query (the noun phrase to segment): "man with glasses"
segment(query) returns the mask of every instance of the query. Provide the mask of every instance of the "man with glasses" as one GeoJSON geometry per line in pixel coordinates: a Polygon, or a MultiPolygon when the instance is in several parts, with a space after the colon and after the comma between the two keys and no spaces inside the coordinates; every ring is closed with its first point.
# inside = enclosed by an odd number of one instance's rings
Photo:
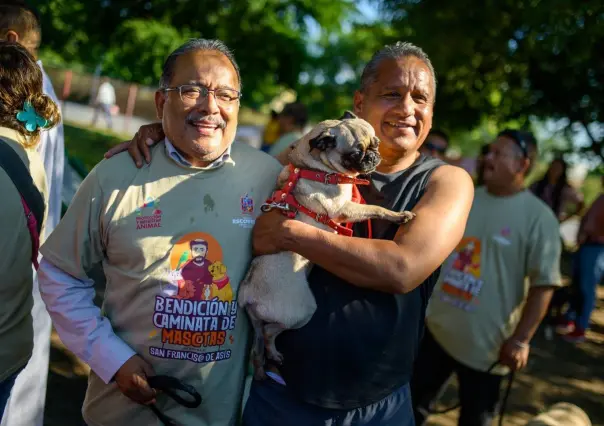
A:
{"type": "Polygon", "coordinates": [[[196,39],[183,44],[166,59],[155,101],[165,140],[151,148],[154,162],[139,169],[125,153],[99,163],[84,180],[63,220],[41,249],[40,290],[63,343],[92,368],[83,410],[84,420],[91,425],[158,425],[156,415],[170,417],[176,424],[226,426],[235,425],[239,414],[245,376],[249,329],[245,316],[237,307],[236,292],[251,260],[251,229],[259,212],[258,205],[270,195],[281,167],[275,159],[245,144],[233,144],[238,118],[241,81],[237,65],[229,49],[219,41],[196,39]],[[150,376],[168,375],[199,392],[203,402],[196,408],[185,408],[150,386],[150,376]],[[94,285],[86,273],[101,261],[107,281],[102,313],[93,303],[94,285]]]}
{"type": "Polygon", "coordinates": [[[504,130],[490,146],[484,161],[484,186],[477,189],[463,239],[444,265],[427,311],[426,323],[427,329],[416,363],[411,388],[417,426],[423,424],[436,395],[452,373],[456,373],[459,381],[461,411],[459,424],[464,426],[491,425],[498,402],[503,374],[521,369],[527,364],[531,340],[547,310],[554,288],[561,285],[559,266],[561,249],[558,222],[549,208],[524,187],[525,178],[534,163],[537,153],[536,144],[531,134],[513,130],[504,130]]]}

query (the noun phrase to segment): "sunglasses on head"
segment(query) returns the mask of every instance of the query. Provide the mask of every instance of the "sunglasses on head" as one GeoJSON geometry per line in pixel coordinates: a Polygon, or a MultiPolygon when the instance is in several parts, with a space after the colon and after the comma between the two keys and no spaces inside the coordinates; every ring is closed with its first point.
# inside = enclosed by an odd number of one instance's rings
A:
{"type": "Polygon", "coordinates": [[[504,131],[503,135],[507,135],[509,137],[518,145],[522,152],[524,158],[528,158],[528,144],[526,139],[520,131],[514,130],[510,130],[505,132],[504,131]]]}

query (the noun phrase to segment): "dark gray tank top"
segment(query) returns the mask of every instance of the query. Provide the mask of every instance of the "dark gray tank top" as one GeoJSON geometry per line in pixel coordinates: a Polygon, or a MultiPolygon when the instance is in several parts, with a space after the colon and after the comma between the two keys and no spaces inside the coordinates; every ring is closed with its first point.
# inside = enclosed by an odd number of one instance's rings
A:
{"type": "MultiPolygon", "coordinates": [[[[425,282],[409,293],[398,295],[358,288],[315,265],[309,277],[309,283],[317,302],[317,310],[308,324],[301,329],[284,332],[277,338],[277,348],[284,356],[284,363],[280,369],[289,390],[308,403],[328,408],[349,410],[377,402],[410,381],[414,361],[423,332],[425,311],[440,270],[435,271],[425,282]]],[[[411,210],[421,198],[433,171],[445,162],[422,155],[410,168],[394,174],[371,173],[371,185],[359,187],[362,195],[368,204],[380,205],[395,211],[411,210]]],[[[393,240],[399,225],[375,219],[372,223],[372,237],[376,239],[393,240]]],[[[367,224],[355,224],[355,236],[367,238],[367,224]]]]}

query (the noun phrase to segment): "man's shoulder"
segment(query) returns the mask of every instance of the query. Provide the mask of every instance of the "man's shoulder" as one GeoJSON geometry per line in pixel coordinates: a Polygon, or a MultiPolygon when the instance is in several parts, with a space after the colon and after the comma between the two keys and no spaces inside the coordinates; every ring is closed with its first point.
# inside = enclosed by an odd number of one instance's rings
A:
{"type": "Polygon", "coordinates": [[[259,177],[263,176],[274,177],[282,170],[283,166],[275,158],[268,154],[247,144],[239,142],[234,142],[232,146],[231,156],[237,165],[238,162],[245,165],[244,170],[253,170],[253,174],[259,177]]]}
{"type": "MultiPolygon", "coordinates": [[[[135,164],[129,153],[125,151],[115,155],[110,158],[101,160],[91,171],[90,174],[95,176],[100,185],[108,185],[112,186],[120,182],[132,180],[142,169],[138,169],[135,164]]],[[[158,159],[152,157],[157,155],[157,146],[151,148],[152,161],[158,159]]],[[[145,164],[143,168],[149,166],[145,164]]],[[[164,144],[157,144],[162,146],[164,144]]]]}
{"type": "Polygon", "coordinates": [[[463,168],[446,163],[440,160],[434,159],[433,166],[428,185],[445,185],[448,187],[451,185],[457,186],[459,190],[469,190],[474,191],[474,184],[472,178],[468,172],[463,168]]]}
{"type": "Polygon", "coordinates": [[[529,226],[533,227],[538,225],[542,227],[550,228],[554,233],[558,231],[560,224],[553,211],[546,203],[529,190],[525,190],[520,194],[519,201],[522,211],[514,213],[529,218],[529,226]]]}

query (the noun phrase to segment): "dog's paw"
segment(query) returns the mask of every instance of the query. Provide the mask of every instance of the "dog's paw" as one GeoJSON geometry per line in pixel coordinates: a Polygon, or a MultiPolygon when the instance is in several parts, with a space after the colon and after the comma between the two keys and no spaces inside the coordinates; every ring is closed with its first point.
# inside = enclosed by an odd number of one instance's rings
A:
{"type": "Polygon", "coordinates": [[[413,219],[416,215],[416,214],[410,211],[404,211],[399,213],[398,212],[396,224],[404,224],[408,222],[413,219]]]}
{"type": "Polygon", "coordinates": [[[254,375],[253,373],[254,380],[260,381],[264,380],[268,377],[265,372],[264,367],[254,367],[254,375]]]}
{"type": "Polygon", "coordinates": [[[282,365],[283,361],[283,355],[278,351],[276,349],[272,350],[268,348],[267,349],[267,357],[275,362],[279,365],[282,365]]]}

